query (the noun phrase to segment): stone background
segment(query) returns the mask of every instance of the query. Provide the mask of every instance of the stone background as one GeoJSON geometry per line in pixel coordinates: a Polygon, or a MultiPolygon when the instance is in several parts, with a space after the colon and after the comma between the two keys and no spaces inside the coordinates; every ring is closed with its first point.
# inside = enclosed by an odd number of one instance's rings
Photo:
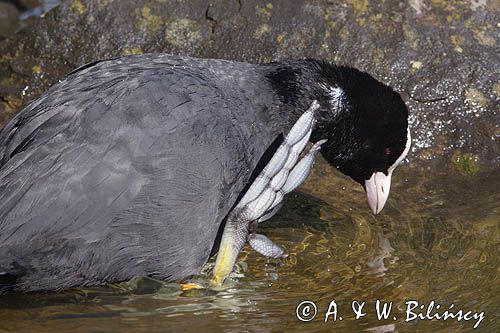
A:
{"type": "Polygon", "coordinates": [[[108,0],[68,0],[39,18],[30,18],[22,30],[0,42],[0,128],[17,111],[75,68],[90,61],[122,55],[152,52],[161,52],[253,62],[267,62],[290,58],[314,57],[354,66],[369,73],[398,90],[409,105],[414,142],[411,157],[413,167],[445,166],[468,176],[482,169],[498,168],[500,164],[499,60],[500,0],[417,0],[401,1],[389,0],[303,1],[281,0],[259,1],[144,0],[130,1],[108,0]]]}

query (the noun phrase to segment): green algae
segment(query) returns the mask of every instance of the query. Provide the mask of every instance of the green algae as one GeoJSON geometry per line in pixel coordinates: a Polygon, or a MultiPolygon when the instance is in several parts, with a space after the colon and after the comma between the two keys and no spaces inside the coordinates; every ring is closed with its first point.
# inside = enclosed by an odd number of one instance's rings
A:
{"type": "Polygon", "coordinates": [[[480,171],[479,161],[479,157],[477,155],[470,153],[465,153],[455,152],[452,157],[452,161],[454,169],[461,174],[467,176],[472,176],[476,174],[480,171]]]}
{"type": "Polygon", "coordinates": [[[165,31],[165,38],[169,44],[182,48],[191,49],[199,45],[201,41],[202,37],[201,30],[199,23],[193,20],[183,18],[169,22],[165,31]]]}

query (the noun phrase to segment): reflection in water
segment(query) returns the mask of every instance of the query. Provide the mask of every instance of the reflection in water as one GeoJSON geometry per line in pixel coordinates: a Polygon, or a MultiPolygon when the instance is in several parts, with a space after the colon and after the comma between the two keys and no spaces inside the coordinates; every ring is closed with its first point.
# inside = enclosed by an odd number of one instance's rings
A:
{"type": "MultiPolygon", "coordinates": [[[[388,259],[392,257],[391,253],[395,250],[390,246],[389,240],[384,235],[380,234],[379,237],[379,250],[380,254],[376,255],[374,258],[367,262],[367,266],[372,269],[373,273],[377,274],[379,276],[383,276],[387,269],[384,264],[384,259],[388,259]]],[[[393,264],[399,258],[395,257],[391,262],[393,264]]]]}
{"type": "MultiPolygon", "coordinates": [[[[177,283],[163,283],[148,279],[137,279],[111,287],[42,294],[0,296],[0,331],[49,332],[71,330],[75,332],[98,331],[186,331],[190,332],[249,331],[256,332],[310,330],[324,331],[334,329],[342,331],[393,332],[470,331],[475,321],[422,321],[404,322],[405,301],[415,300],[428,304],[432,299],[447,308],[453,302],[457,308],[486,312],[486,318],[476,331],[489,332],[498,331],[500,324],[498,305],[500,301],[500,217],[500,179],[494,171],[468,178],[456,175],[409,174],[398,170],[387,207],[375,218],[367,208],[362,190],[348,180],[333,177],[328,169],[319,164],[301,193],[292,194],[279,214],[261,226],[260,231],[285,248],[290,257],[283,260],[268,260],[247,248],[241,256],[236,273],[223,289],[181,292],[177,283]],[[314,301],[318,307],[317,318],[308,323],[299,322],[295,316],[295,307],[305,299],[314,301]],[[398,320],[378,321],[375,316],[376,299],[393,303],[393,314],[398,320]],[[324,314],[334,298],[343,321],[324,323],[324,314]],[[349,305],[352,300],[365,301],[366,316],[356,321],[349,305]]],[[[210,268],[209,264],[205,272],[193,278],[201,283],[208,281],[210,268]]]]}

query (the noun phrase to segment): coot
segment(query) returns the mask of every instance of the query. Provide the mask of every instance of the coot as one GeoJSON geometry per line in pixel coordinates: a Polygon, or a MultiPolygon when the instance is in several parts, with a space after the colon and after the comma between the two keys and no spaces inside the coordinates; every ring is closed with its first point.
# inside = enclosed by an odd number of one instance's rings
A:
{"type": "MultiPolygon", "coordinates": [[[[219,233],[242,217],[241,208],[248,209],[248,203],[237,204],[248,187],[259,198],[263,192],[255,188],[257,180],[266,177],[266,171],[257,165],[269,163],[278,145],[292,147],[286,139],[291,128],[307,110],[313,108],[315,124],[308,140],[322,143],[321,153],[330,164],[365,187],[371,209],[378,214],[387,200],[392,172],[408,152],[410,140],[407,109],[399,94],[367,74],[355,69],[310,59],[258,64],[157,54],[150,54],[99,61],[77,69],[17,114],[0,133],[0,283],[6,289],[17,291],[51,290],[77,286],[90,286],[126,280],[136,276],[147,276],[164,280],[180,279],[198,272],[209,256],[219,233]]],[[[231,260],[219,261],[219,283],[232,267],[231,260]]],[[[251,243],[259,249],[266,239],[251,237],[251,243]]],[[[243,219],[247,236],[254,222],[243,219]]],[[[233,246],[235,240],[225,231],[226,245],[233,246]]]]}

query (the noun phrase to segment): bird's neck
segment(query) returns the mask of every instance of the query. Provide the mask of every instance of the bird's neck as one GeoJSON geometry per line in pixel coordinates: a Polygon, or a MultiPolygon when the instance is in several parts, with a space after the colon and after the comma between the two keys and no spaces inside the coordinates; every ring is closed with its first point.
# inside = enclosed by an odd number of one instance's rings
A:
{"type": "Polygon", "coordinates": [[[268,71],[266,77],[279,101],[281,117],[290,127],[310,106],[314,100],[319,101],[320,107],[316,114],[316,118],[317,122],[311,138],[312,142],[322,139],[336,140],[337,139],[342,140],[344,134],[337,131],[335,138],[331,137],[332,128],[350,118],[346,109],[341,106],[346,102],[341,88],[337,86],[332,86],[326,83],[321,76],[321,63],[314,60],[299,60],[283,63],[273,63],[268,65],[268,71]]]}

